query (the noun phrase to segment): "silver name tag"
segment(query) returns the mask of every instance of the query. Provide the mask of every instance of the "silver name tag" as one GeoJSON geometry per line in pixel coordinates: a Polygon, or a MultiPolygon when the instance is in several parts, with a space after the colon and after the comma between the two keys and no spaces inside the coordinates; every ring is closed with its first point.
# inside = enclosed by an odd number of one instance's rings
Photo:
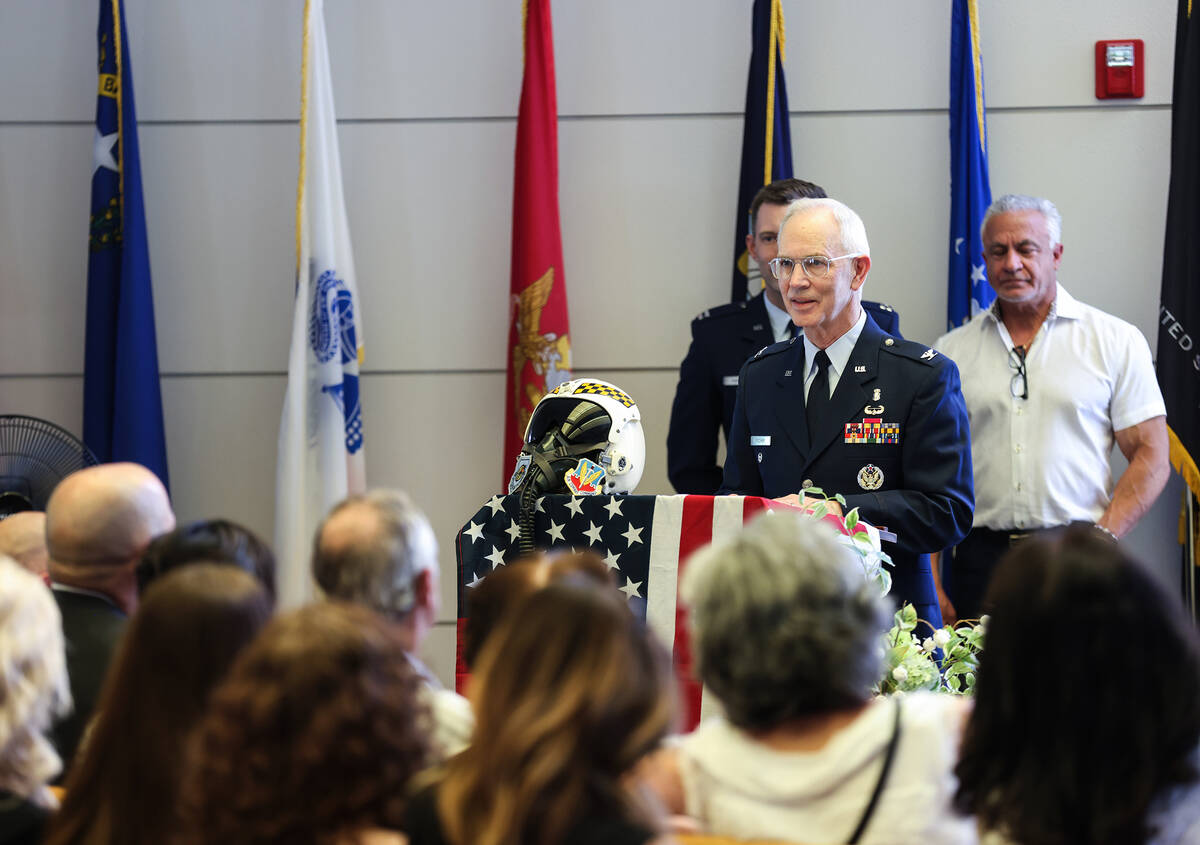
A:
{"type": "Polygon", "coordinates": [[[732,386],[736,387],[739,382],[739,375],[732,375],[723,377],[723,386],[732,386]]]}
{"type": "Polygon", "coordinates": [[[771,445],[771,437],[762,435],[756,436],[752,435],[750,439],[750,446],[767,446],[771,445]]]}

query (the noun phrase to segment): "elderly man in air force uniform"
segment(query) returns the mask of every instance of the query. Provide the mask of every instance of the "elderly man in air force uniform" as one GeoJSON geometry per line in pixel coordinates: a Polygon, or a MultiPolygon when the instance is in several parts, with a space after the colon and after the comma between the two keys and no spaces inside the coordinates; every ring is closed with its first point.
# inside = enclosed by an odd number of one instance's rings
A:
{"type": "Polygon", "coordinates": [[[965,536],[971,526],[973,503],[972,470],[968,420],[956,365],[933,349],[886,335],[861,308],[862,287],[871,265],[865,227],[855,211],[833,199],[803,199],[790,204],[781,224],[777,258],[771,264],[791,319],[805,331],[802,337],[767,346],[743,366],[721,492],[772,497],[790,504],[812,505],[804,490],[815,486],[830,496],[838,492],[867,521],[897,534],[897,544],[885,548],[894,560],[892,593],[898,602],[913,602],[921,618],[940,626],[938,595],[928,556],[965,536]]]}

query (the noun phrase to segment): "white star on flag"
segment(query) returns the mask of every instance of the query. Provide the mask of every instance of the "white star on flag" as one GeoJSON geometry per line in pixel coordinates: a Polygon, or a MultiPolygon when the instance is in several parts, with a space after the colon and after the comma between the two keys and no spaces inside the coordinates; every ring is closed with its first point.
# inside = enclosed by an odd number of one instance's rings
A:
{"type": "Polygon", "coordinates": [[[487,502],[486,506],[490,508],[493,516],[497,513],[503,511],[503,496],[495,495],[487,502]]]}
{"type": "Polygon", "coordinates": [[[503,554],[500,549],[493,545],[493,550],[491,554],[485,556],[485,559],[491,561],[494,569],[505,564],[503,554]]]}
{"type": "Polygon", "coordinates": [[[101,167],[119,173],[119,168],[113,154],[113,149],[119,137],[118,131],[107,135],[102,135],[96,128],[94,140],[94,163],[93,176],[101,167]]]}
{"type": "Polygon", "coordinates": [[[626,578],[626,582],[624,586],[620,587],[620,591],[625,593],[627,597],[627,600],[640,596],[639,588],[643,582],[635,582],[630,579],[626,578]]]}
{"type": "Polygon", "coordinates": [[[468,528],[463,531],[463,534],[470,537],[475,541],[482,539],[483,529],[484,528],[483,524],[476,524],[473,520],[469,524],[468,528]]]}
{"type": "Polygon", "coordinates": [[[545,498],[544,496],[537,499],[535,505],[535,511],[545,513],[544,504],[545,498]]]}
{"type": "Polygon", "coordinates": [[[609,514],[609,518],[611,519],[617,516],[623,516],[621,509],[621,500],[614,496],[603,507],[609,514]]]}
{"type": "Polygon", "coordinates": [[[516,541],[519,537],[521,532],[520,528],[515,519],[512,519],[508,528],[504,530],[510,536],[510,543],[516,541]]]}
{"type": "Polygon", "coordinates": [[[482,576],[476,574],[473,580],[467,584],[468,588],[472,588],[476,587],[484,580],[482,576]]]}
{"type": "Polygon", "coordinates": [[[601,528],[589,520],[589,529],[583,532],[593,544],[600,545],[601,543],[601,528]]]}
{"type": "Polygon", "coordinates": [[[636,528],[629,523],[627,530],[621,534],[627,539],[628,546],[631,547],[635,543],[642,543],[641,534],[643,528],[636,528]]]}
{"type": "Polygon", "coordinates": [[[578,516],[582,514],[583,503],[579,497],[572,496],[565,505],[566,508],[571,511],[573,515],[578,516]]]}
{"type": "Polygon", "coordinates": [[[986,282],[985,271],[984,265],[973,265],[972,267],[971,278],[972,282],[982,283],[986,282]]]}
{"type": "Polygon", "coordinates": [[[619,567],[619,553],[615,553],[610,550],[603,560],[610,570],[617,570],[619,567]]]}
{"type": "Polygon", "coordinates": [[[560,542],[565,542],[562,530],[565,524],[559,524],[551,520],[550,527],[547,532],[550,539],[560,542]]]}

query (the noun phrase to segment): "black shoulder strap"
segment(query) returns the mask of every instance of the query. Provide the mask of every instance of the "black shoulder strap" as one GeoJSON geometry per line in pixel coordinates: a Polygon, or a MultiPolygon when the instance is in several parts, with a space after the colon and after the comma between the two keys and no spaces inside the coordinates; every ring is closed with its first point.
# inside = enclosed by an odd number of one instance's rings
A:
{"type": "Polygon", "coordinates": [[[860,820],[854,832],[848,841],[848,845],[854,845],[859,842],[872,817],[882,792],[895,755],[895,751],[901,734],[901,709],[900,696],[893,694],[894,712],[893,732],[885,752],[883,764],[873,791],[860,820]]]}

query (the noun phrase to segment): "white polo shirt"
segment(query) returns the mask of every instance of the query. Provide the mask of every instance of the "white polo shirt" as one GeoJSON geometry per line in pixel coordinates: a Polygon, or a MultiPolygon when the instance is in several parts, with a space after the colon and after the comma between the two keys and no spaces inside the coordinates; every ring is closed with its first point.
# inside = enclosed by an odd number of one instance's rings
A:
{"type": "Polygon", "coordinates": [[[1135,326],[1074,299],[1060,283],[1051,311],[1029,347],[1026,359],[1028,400],[1012,396],[1011,383],[1016,371],[1008,362],[1013,343],[994,306],[936,341],[935,347],[958,364],[970,422],[975,486],[975,526],[1001,530],[1051,527],[1077,520],[1097,521],[1110,501],[1113,483],[1109,462],[1116,432],[1166,413],[1147,342],[1135,326]]]}

